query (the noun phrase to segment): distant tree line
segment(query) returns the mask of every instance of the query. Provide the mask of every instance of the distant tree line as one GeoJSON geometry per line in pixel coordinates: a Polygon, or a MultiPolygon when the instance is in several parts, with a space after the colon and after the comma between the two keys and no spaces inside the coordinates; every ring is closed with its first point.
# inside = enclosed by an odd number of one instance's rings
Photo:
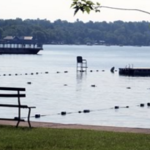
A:
{"type": "Polygon", "coordinates": [[[19,18],[16,19],[12,20],[14,19],[5,20],[1,19],[0,22],[0,39],[1,39],[6,36],[32,36],[44,44],[95,44],[118,45],[135,45],[140,46],[145,45],[150,45],[150,23],[145,21],[141,22],[126,22],[120,21],[110,22],[108,23],[104,21],[102,22],[94,22],[90,21],[86,23],[83,22],[78,20],[72,23],[66,21],[58,20],[51,22],[47,20],[42,20],[38,19],[34,20],[29,19],[23,20],[19,18]]]}

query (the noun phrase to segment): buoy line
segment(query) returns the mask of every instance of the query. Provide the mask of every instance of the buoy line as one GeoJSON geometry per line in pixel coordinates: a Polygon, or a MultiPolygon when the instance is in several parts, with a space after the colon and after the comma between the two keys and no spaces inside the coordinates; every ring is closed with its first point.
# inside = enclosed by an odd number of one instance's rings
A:
{"type": "MultiPolygon", "coordinates": [[[[35,118],[37,119],[43,117],[57,115],[65,116],[66,115],[73,114],[77,113],[75,114],[79,113],[77,114],[85,113],[86,114],[87,113],[99,111],[104,111],[112,109],[114,110],[123,109],[128,109],[134,106],[130,106],[126,105],[128,106],[116,106],[108,108],[94,109],[95,110],[87,109],[81,110],[72,112],[62,111],[58,113],[52,114],[36,114],[33,116],[30,117],[35,118]]],[[[150,105],[150,102],[149,102],[145,104],[143,103],[142,103],[138,105],[135,106],[141,107],[143,108],[143,107],[147,106],[149,109],[150,105]]],[[[28,117],[24,117],[22,118],[26,118],[28,117]]]]}
{"type": "Polygon", "coordinates": [[[35,75],[44,74],[49,74],[49,72],[47,71],[45,72],[36,72],[32,73],[34,72],[28,73],[19,73],[9,74],[11,73],[7,74],[1,74],[0,76],[21,76],[19,75],[23,76],[22,75],[28,76],[26,75],[33,75],[31,76],[35,75]]]}
{"type": "MultiPolygon", "coordinates": [[[[49,74],[49,72],[47,71],[43,72],[34,72],[26,73],[28,72],[24,73],[18,73],[10,74],[12,73],[5,74],[7,73],[1,74],[0,75],[1,76],[18,76],[23,75],[27,76],[28,75],[33,75],[31,76],[36,75],[45,74],[49,74]]],[[[70,72],[66,70],[64,71],[60,72],[62,71],[57,71],[54,73],[60,74],[61,73],[65,73],[66,74],[70,72]]],[[[92,73],[93,72],[97,72],[98,74],[99,70],[98,69],[96,70],[90,70],[88,71],[92,73]]],[[[101,69],[101,72],[105,72],[104,68],[102,71],[101,69]]],[[[86,71],[84,71],[79,72],[82,73],[86,71]]],[[[86,72],[87,74],[87,71],[86,72]]]]}

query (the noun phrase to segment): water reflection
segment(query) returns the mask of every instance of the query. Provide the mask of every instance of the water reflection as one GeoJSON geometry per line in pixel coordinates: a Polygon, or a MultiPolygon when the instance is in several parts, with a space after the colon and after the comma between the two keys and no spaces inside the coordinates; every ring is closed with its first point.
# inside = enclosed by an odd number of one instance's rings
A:
{"type": "Polygon", "coordinates": [[[79,84],[83,81],[82,80],[86,78],[87,74],[87,72],[85,71],[77,71],[76,75],[77,83],[78,84],[79,84]]]}

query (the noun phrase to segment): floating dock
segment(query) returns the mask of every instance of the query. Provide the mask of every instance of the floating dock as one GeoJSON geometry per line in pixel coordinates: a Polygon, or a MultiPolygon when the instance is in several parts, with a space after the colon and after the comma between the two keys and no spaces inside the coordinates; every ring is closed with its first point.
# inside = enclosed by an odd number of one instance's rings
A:
{"type": "Polygon", "coordinates": [[[150,68],[119,68],[119,73],[120,75],[133,76],[150,76],[150,68]]]}

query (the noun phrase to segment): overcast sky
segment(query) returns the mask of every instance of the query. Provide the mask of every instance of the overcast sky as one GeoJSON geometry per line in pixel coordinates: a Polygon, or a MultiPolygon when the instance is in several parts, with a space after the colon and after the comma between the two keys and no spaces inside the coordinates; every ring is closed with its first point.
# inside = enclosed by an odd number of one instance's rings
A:
{"type": "MultiPolygon", "coordinates": [[[[68,20],[66,21],[72,22],[76,21],[78,19],[84,22],[93,21],[103,21],[112,22],[117,20],[128,21],[150,21],[150,15],[144,13],[132,11],[124,11],[114,10],[103,8],[101,8],[101,12],[99,13],[95,13],[93,12],[89,15],[85,13],[84,14],[80,12],[75,16],[73,15],[74,11],[74,10],[70,8],[70,7],[72,0],[0,0],[0,19],[13,19],[17,18],[28,19],[38,19],[36,18],[49,20],[52,22],[59,19],[64,20],[68,20]]],[[[94,2],[98,2],[103,6],[122,7],[120,8],[141,9],[150,12],[150,0],[93,0],[94,2]]]]}

